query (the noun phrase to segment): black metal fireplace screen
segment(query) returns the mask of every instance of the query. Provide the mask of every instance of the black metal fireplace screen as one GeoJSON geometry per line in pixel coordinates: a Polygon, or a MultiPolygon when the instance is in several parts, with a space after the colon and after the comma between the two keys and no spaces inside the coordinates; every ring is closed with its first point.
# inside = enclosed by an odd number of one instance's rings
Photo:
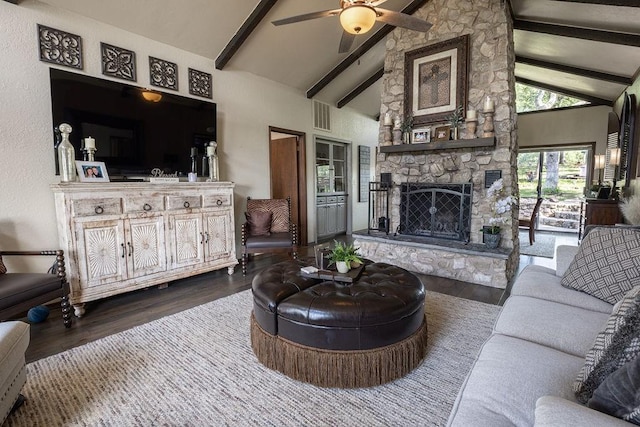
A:
{"type": "Polygon", "coordinates": [[[405,183],[401,185],[400,220],[399,232],[403,234],[463,241],[469,241],[470,235],[472,192],[472,183],[454,184],[405,183]]]}

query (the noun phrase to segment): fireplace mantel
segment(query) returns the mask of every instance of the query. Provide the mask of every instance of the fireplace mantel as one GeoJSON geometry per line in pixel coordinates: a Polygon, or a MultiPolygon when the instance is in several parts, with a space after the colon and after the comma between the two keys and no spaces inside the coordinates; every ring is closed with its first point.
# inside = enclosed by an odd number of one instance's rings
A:
{"type": "Polygon", "coordinates": [[[469,139],[452,140],[442,141],[434,141],[430,143],[408,144],[381,146],[379,147],[381,153],[397,153],[423,151],[444,150],[463,148],[492,147],[496,145],[496,139],[494,135],[493,137],[469,139]]]}

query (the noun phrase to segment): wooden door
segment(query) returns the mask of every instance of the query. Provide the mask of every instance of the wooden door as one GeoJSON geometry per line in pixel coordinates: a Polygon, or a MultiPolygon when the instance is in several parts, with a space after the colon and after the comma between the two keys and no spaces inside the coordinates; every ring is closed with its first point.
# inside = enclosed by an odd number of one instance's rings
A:
{"type": "MultiPolygon", "coordinates": [[[[271,198],[291,198],[291,211],[292,221],[297,225],[298,233],[298,245],[307,245],[306,175],[306,159],[304,141],[304,134],[296,134],[289,131],[279,130],[279,132],[292,134],[292,136],[270,140],[271,198]]],[[[271,127],[271,131],[276,130],[271,127]]]]}

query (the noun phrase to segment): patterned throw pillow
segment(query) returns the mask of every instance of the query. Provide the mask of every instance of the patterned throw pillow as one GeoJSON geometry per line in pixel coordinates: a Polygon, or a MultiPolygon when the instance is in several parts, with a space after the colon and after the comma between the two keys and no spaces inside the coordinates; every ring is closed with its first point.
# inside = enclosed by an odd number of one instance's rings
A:
{"type": "Polygon", "coordinates": [[[640,355],[607,377],[604,381],[595,391],[592,398],[587,403],[588,407],[622,419],[640,425],[640,393],[637,391],[640,390],[640,355]]]}
{"type": "Polygon", "coordinates": [[[5,274],[7,271],[6,267],[3,262],[2,259],[1,255],[0,257],[0,274],[5,274]]]}
{"type": "Polygon", "coordinates": [[[582,368],[574,384],[574,389],[578,401],[585,404],[604,380],[608,376],[628,362],[636,358],[640,353],[640,286],[636,286],[626,294],[618,306],[612,313],[607,322],[604,330],[597,335],[594,345],[586,355],[585,364],[582,368]]]}
{"type": "Polygon", "coordinates": [[[580,245],[577,253],[563,277],[561,282],[562,286],[578,290],[615,305],[629,289],[640,283],[640,230],[625,228],[597,228],[590,232],[580,245]]]}

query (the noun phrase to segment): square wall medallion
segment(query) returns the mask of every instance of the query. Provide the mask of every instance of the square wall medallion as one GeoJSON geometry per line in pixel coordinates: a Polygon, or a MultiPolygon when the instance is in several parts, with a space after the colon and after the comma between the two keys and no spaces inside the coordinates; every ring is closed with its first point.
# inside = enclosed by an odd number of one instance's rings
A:
{"type": "Polygon", "coordinates": [[[189,68],[188,70],[189,76],[189,92],[190,94],[208,98],[212,99],[212,75],[208,73],[189,68]]]}
{"type": "Polygon", "coordinates": [[[108,76],[136,82],[136,56],[134,51],[129,50],[101,42],[102,74],[108,76]]]}
{"type": "Polygon", "coordinates": [[[150,79],[150,83],[154,86],[176,90],[178,90],[178,66],[174,63],[153,57],[149,57],[150,79]]]}
{"type": "Polygon", "coordinates": [[[39,46],[39,53],[41,61],[52,63],[82,70],[83,69],[82,48],[82,40],[80,36],[63,31],[38,24],[39,46]]]}

